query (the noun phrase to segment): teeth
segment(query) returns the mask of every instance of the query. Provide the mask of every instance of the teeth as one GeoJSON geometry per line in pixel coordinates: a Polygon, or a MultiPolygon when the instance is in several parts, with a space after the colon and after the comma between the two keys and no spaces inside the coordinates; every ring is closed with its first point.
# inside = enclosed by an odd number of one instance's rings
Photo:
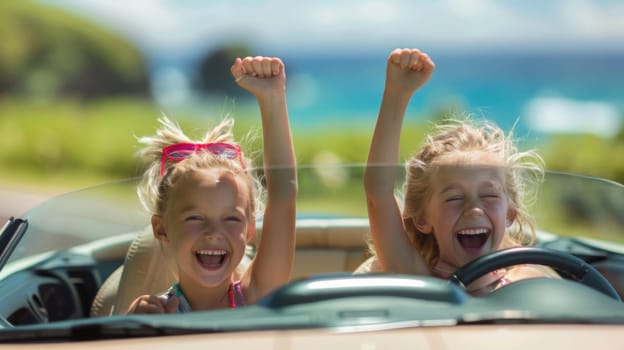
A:
{"type": "Polygon", "coordinates": [[[195,254],[202,255],[225,255],[227,251],[223,250],[200,250],[195,252],[197,253],[195,254]]]}
{"type": "Polygon", "coordinates": [[[457,233],[459,234],[466,235],[473,235],[486,234],[489,230],[485,228],[476,228],[472,229],[467,229],[461,230],[457,233]]]}

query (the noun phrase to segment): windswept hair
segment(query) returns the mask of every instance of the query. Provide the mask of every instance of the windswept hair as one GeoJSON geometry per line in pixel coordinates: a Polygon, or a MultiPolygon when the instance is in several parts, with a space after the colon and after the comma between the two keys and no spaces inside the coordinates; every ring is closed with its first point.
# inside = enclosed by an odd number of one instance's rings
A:
{"type": "Polygon", "coordinates": [[[145,146],[136,153],[141,158],[148,163],[140,183],[137,188],[137,193],[142,204],[152,215],[161,215],[164,211],[169,198],[170,189],[184,173],[210,168],[220,168],[225,169],[245,180],[249,190],[250,205],[249,213],[255,215],[261,212],[262,208],[261,198],[262,188],[260,181],[250,174],[252,163],[250,159],[243,156],[244,168],[239,161],[214,155],[209,152],[201,152],[190,155],[187,159],[179,162],[167,162],[163,176],[160,175],[161,160],[164,147],[180,143],[201,143],[222,142],[235,144],[233,132],[234,121],[228,114],[213,128],[208,130],[199,140],[194,140],[185,135],[178,123],[169,119],[164,115],[157,120],[161,125],[154,136],[146,136],[138,138],[138,142],[145,146]]]}
{"type": "Polygon", "coordinates": [[[473,151],[489,153],[498,157],[505,174],[505,192],[507,196],[509,208],[515,212],[514,222],[507,230],[507,234],[503,243],[504,247],[533,244],[535,239],[535,227],[534,222],[527,208],[536,197],[538,188],[544,177],[544,161],[534,150],[518,151],[512,130],[507,134],[493,123],[485,120],[479,121],[467,119],[448,119],[434,127],[434,131],[427,136],[417,153],[406,162],[406,176],[402,191],[403,201],[403,218],[406,231],[411,242],[419,251],[430,268],[435,265],[439,257],[439,247],[434,235],[420,232],[412,219],[423,217],[425,205],[432,195],[430,190],[431,178],[437,166],[436,162],[442,157],[457,152],[468,152],[473,151]]]}

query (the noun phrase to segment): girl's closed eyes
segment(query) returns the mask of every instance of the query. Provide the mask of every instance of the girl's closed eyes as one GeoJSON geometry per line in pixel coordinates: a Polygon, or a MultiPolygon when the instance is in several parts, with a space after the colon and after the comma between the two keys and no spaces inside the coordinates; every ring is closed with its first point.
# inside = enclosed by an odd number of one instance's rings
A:
{"type": "Polygon", "coordinates": [[[462,195],[452,195],[447,197],[446,197],[444,201],[447,202],[455,202],[460,201],[464,199],[464,196],[462,195]]]}
{"type": "Polygon", "coordinates": [[[243,218],[237,214],[236,215],[232,215],[226,216],[224,220],[230,222],[242,222],[243,220],[243,218]]]}
{"type": "Polygon", "coordinates": [[[187,222],[198,221],[203,221],[203,218],[200,216],[190,216],[184,219],[186,220],[183,220],[187,222]]]}
{"type": "MultiPolygon", "coordinates": [[[[524,205],[526,190],[533,195],[532,186],[540,183],[543,176],[543,161],[535,151],[520,152],[516,147],[514,139],[493,123],[482,121],[449,119],[435,125],[433,133],[425,135],[422,145],[406,163],[406,175],[402,190],[403,205],[398,204],[394,183],[399,171],[389,167],[384,171],[377,171],[377,165],[400,162],[400,139],[402,125],[411,96],[429,80],[435,67],[429,56],[418,49],[396,49],[388,56],[383,97],[369,151],[364,184],[374,249],[383,271],[390,272],[423,274],[446,278],[453,271],[479,256],[508,247],[532,244],[535,237],[535,225],[524,205]],[[414,70],[417,65],[423,69],[414,70]]],[[[488,282],[485,291],[490,291],[504,285],[497,280],[488,282]]]]}

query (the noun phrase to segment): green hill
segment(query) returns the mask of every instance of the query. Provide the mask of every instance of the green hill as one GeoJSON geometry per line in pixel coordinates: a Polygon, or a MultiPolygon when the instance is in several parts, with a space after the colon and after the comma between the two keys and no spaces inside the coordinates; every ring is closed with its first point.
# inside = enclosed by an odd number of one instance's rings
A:
{"type": "Polygon", "coordinates": [[[52,7],[27,1],[2,1],[0,5],[0,96],[36,98],[42,99],[64,97],[87,99],[113,95],[147,95],[149,90],[146,62],[139,50],[126,40],[98,26],[79,17],[52,7]]]}

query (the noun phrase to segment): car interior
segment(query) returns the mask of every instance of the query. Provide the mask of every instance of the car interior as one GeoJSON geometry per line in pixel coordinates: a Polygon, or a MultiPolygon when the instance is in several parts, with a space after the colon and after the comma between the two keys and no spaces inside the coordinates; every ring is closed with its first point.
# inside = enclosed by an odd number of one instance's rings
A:
{"type": "MultiPolygon", "coordinates": [[[[295,280],[318,274],[379,272],[380,268],[371,253],[369,245],[370,231],[367,218],[334,218],[318,219],[298,219],[295,260],[291,280],[295,280]]],[[[146,227],[143,231],[138,233],[128,246],[123,262],[108,276],[94,297],[88,315],[94,317],[125,313],[133,300],[143,294],[158,294],[163,292],[174,283],[177,277],[170,259],[155,239],[151,231],[151,227],[146,227]]],[[[565,238],[558,238],[543,232],[538,232],[538,246],[568,253],[580,258],[592,265],[612,284],[620,297],[624,297],[624,270],[620,256],[609,253],[608,249],[599,249],[575,239],[565,238]]],[[[249,245],[246,258],[241,262],[240,269],[244,269],[251,261],[261,233],[261,226],[249,245]]],[[[121,257],[116,249],[112,249],[111,260],[119,262],[121,257]]],[[[92,256],[107,256],[102,251],[92,256]]]]}
{"type": "MultiPolygon", "coordinates": [[[[312,275],[346,272],[351,273],[357,270],[361,272],[371,271],[370,266],[368,240],[369,234],[368,221],[364,219],[335,219],[299,219],[297,223],[297,234],[295,260],[291,276],[293,280],[312,275]]],[[[93,317],[125,313],[133,300],[142,294],[160,294],[167,290],[177,279],[177,275],[173,268],[174,264],[152,235],[151,226],[141,232],[130,242],[122,264],[112,272],[104,282],[93,300],[89,315],[93,317]]],[[[261,233],[257,232],[248,247],[247,254],[239,266],[243,270],[251,261],[261,233]]],[[[119,260],[119,252],[113,249],[109,258],[113,260],[119,260]]],[[[97,256],[107,256],[101,252],[97,256]]]]}
{"type": "MultiPolygon", "coordinates": [[[[92,317],[98,317],[125,313],[133,299],[143,294],[159,294],[167,290],[176,278],[172,263],[153,236],[150,226],[141,230],[88,243],[68,250],[40,256],[38,261],[29,261],[30,267],[16,266],[17,271],[2,271],[11,275],[0,286],[0,292],[5,302],[0,304],[0,315],[10,325],[15,326],[92,317]]],[[[309,276],[323,274],[376,272],[378,268],[369,251],[370,230],[367,218],[298,218],[295,260],[292,276],[293,281],[309,276]]],[[[552,249],[574,255],[591,264],[610,282],[620,297],[624,297],[624,263],[622,255],[608,246],[604,246],[574,238],[557,236],[544,232],[538,232],[537,246],[552,249]]],[[[261,224],[254,238],[250,243],[247,256],[240,264],[241,270],[250,262],[261,233],[261,224]]]]}

